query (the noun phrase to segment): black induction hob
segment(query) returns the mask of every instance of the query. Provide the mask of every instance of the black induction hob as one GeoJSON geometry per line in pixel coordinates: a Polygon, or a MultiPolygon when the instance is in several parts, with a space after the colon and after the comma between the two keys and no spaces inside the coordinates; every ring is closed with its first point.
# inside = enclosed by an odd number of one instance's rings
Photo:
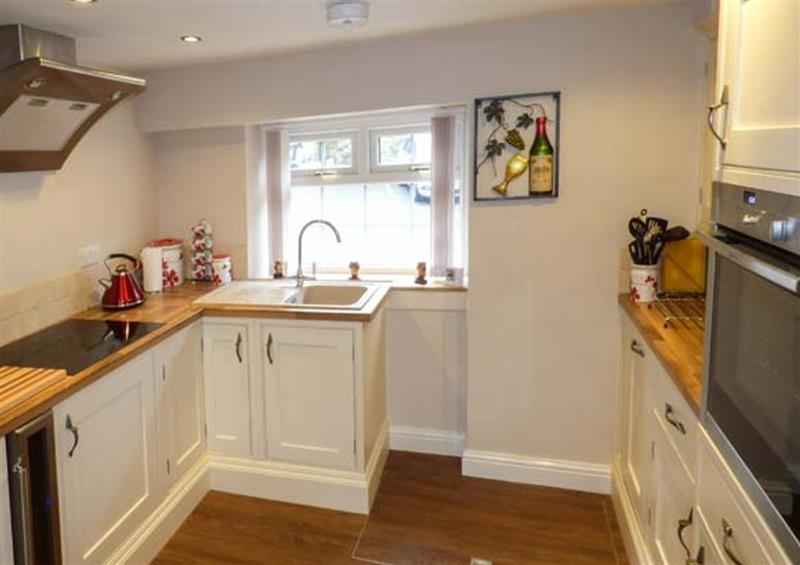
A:
{"type": "Polygon", "coordinates": [[[69,375],[75,374],[153,331],[163,324],[157,323],[73,319],[69,319],[0,348],[0,366],[14,366],[40,368],[56,368],[65,369],[69,375]]]}

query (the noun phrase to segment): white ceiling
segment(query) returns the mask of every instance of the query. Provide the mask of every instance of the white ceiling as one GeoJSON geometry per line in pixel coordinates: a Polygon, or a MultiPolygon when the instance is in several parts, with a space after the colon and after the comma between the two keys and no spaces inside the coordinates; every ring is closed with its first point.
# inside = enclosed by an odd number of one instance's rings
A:
{"type": "Polygon", "coordinates": [[[365,27],[351,30],[333,29],[326,24],[325,0],[99,0],[89,5],[65,0],[0,0],[0,23],[21,23],[74,37],[77,41],[79,64],[111,69],[142,70],[189,65],[198,63],[256,56],[350,41],[472,24],[490,20],[513,19],[547,11],[600,3],[605,0],[371,0],[370,5],[370,21],[365,27]],[[204,41],[198,44],[185,44],[178,37],[188,34],[200,35],[204,41]]]}

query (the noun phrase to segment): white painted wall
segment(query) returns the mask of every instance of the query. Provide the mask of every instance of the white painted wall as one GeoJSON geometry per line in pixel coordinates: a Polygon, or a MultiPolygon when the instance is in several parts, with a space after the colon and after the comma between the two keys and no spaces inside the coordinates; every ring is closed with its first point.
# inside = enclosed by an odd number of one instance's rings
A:
{"type": "Polygon", "coordinates": [[[234,264],[234,275],[245,278],[247,265],[246,248],[245,162],[245,131],[242,126],[157,133],[151,136],[154,152],[155,182],[157,189],[157,227],[160,237],[178,237],[189,243],[191,237],[190,228],[203,218],[209,219],[213,229],[215,251],[230,253],[234,264]]]}
{"type": "MultiPolygon", "coordinates": [[[[139,102],[139,122],[147,131],[249,124],[279,119],[416,105],[469,102],[477,96],[558,89],[562,91],[561,195],[557,201],[514,204],[473,204],[470,213],[469,367],[467,424],[469,448],[486,452],[505,452],[527,457],[606,464],[611,460],[618,319],[615,296],[619,288],[620,253],[627,240],[626,219],[642,207],[691,227],[695,209],[702,100],[701,38],[693,29],[695,4],[628,4],[544,15],[535,18],[348,45],[317,51],[152,73],[148,91],[139,102]]],[[[243,199],[244,183],[226,189],[227,198],[243,199]]],[[[204,210],[217,206],[217,194],[209,193],[204,210]]]]}
{"type": "Polygon", "coordinates": [[[98,244],[103,255],[113,252],[138,253],[144,243],[155,234],[156,221],[154,192],[151,174],[152,154],[146,138],[138,129],[132,104],[125,101],[102,118],[82,139],[59,171],[49,172],[0,173],[0,296],[78,268],[78,251],[83,246],[98,244]]]}

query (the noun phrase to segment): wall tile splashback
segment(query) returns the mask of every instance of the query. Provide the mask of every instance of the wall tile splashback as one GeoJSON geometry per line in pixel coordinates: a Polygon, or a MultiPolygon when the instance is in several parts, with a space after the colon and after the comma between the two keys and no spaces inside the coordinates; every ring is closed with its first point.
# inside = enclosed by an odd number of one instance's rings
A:
{"type": "Polygon", "coordinates": [[[0,296],[0,345],[3,345],[67,318],[98,303],[100,295],[95,269],[73,271],[61,276],[26,287],[0,296]]]}

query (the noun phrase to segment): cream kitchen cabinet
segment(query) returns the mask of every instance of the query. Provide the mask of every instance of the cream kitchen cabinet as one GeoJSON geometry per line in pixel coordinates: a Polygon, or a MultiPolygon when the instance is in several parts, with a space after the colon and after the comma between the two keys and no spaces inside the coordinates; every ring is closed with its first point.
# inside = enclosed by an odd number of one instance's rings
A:
{"type": "Polygon", "coordinates": [[[203,397],[203,380],[201,347],[202,329],[200,322],[195,322],[157,346],[154,352],[155,368],[155,398],[159,443],[159,467],[163,482],[169,487],[173,486],[199,458],[205,450],[205,407],[203,397]]]}
{"type": "Polygon", "coordinates": [[[269,459],[315,466],[333,467],[352,470],[356,463],[355,415],[354,397],[355,371],[354,337],[351,329],[318,328],[311,326],[292,326],[264,324],[260,327],[265,360],[263,364],[266,419],[267,455],[269,459]]]}
{"type": "Polygon", "coordinates": [[[207,443],[211,451],[228,455],[247,457],[251,456],[250,357],[248,350],[248,323],[217,321],[213,323],[203,323],[203,363],[207,426],[207,443]]]}
{"type": "Polygon", "coordinates": [[[705,519],[710,540],[705,542],[708,547],[717,547],[727,563],[762,564],[789,565],[791,562],[761,517],[708,435],[703,430],[699,443],[699,474],[697,494],[697,505],[705,519]]]}
{"type": "Polygon", "coordinates": [[[708,435],[703,426],[631,320],[623,314],[618,390],[617,442],[613,475],[613,497],[631,559],[637,563],[735,565],[739,562],[748,565],[788,565],[789,559],[708,435]]]}
{"type": "Polygon", "coordinates": [[[711,118],[716,131],[725,141],[717,147],[719,152],[717,178],[728,183],[800,195],[800,65],[797,60],[800,53],[800,3],[792,1],[748,0],[723,0],[720,4],[716,89],[721,105],[711,118]]]}
{"type": "Polygon", "coordinates": [[[60,501],[63,561],[72,565],[104,562],[156,507],[159,495],[153,388],[153,354],[147,351],[55,407],[56,443],[60,501]]]}
{"type": "Polygon", "coordinates": [[[653,384],[651,376],[647,371],[646,357],[652,356],[642,338],[637,334],[629,320],[623,319],[623,338],[622,361],[619,386],[618,445],[617,458],[623,481],[639,523],[643,526],[646,535],[652,526],[654,441],[653,436],[655,421],[652,414],[650,397],[653,384]]]}
{"type": "Polygon", "coordinates": [[[669,431],[665,429],[662,422],[658,421],[656,425],[655,456],[655,495],[653,529],[653,542],[658,558],[663,565],[670,565],[683,563],[692,556],[693,540],[695,536],[694,482],[686,470],[668,436],[669,431]]]}

